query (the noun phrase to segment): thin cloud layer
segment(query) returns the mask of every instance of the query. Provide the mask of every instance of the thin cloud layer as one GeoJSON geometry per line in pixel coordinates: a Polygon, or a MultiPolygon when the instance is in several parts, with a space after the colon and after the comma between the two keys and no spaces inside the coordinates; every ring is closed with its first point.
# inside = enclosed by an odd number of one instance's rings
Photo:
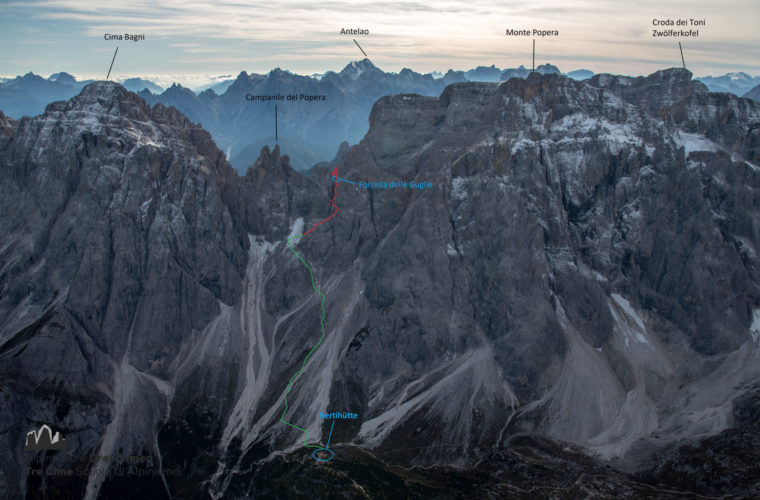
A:
{"type": "Polygon", "coordinates": [[[754,26],[760,7],[752,0],[715,3],[709,0],[663,2],[650,0],[629,5],[614,1],[554,0],[469,2],[453,0],[425,2],[332,1],[316,3],[299,0],[288,0],[274,4],[260,2],[164,0],[160,3],[148,0],[99,2],[88,0],[34,0],[26,2],[6,2],[1,40],[6,48],[0,58],[5,73],[41,69],[28,67],[29,61],[51,66],[47,73],[62,68],[83,73],[97,73],[103,62],[86,56],[110,48],[102,39],[104,33],[146,33],[146,42],[129,47],[120,56],[118,71],[192,73],[248,71],[265,72],[279,61],[288,62],[291,70],[305,74],[340,68],[351,60],[363,57],[348,37],[338,35],[341,27],[367,27],[371,34],[360,41],[374,63],[386,70],[397,71],[406,66],[421,71],[464,69],[477,65],[511,67],[531,63],[532,38],[506,38],[505,28],[543,28],[560,30],[559,39],[537,39],[537,62],[561,62],[563,71],[580,68],[628,74],[641,74],[681,63],[676,40],[651,38],[651,20],[655,17],[691,17],[708,19],[698,39],[683,40],[689,66],[696,75],[757,67],[754,73],[760,73],[760,57],[756,51],[760,36],[754,26]],[[63,46],[44,49],[45,43],[66,45],[71,49],[67,57],[63,46]]]}

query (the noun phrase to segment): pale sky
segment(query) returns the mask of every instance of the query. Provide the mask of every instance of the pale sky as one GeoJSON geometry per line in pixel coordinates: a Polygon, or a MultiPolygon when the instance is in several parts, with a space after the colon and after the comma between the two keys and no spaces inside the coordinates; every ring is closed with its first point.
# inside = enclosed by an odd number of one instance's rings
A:
{"type": "Polygon", "coordinates": [[[535,0],[395,2],[326,0],[322,1],[290,0],[272,3],[254,1],[134,0],[104,1],[84,0],[0,1],[0,76],[13,76],[31,71],[44,76],[63,70],[80,77],[104,79],[116,45],[120,46],[111,79],[148,75],[161,80],[202,80],[208,75],[236,75],[241,71],[265,73],[277,66],[303,75],[341,69],[350,62],[364,57],[351,39],[356,38],[375,65],[388,72],[408,67],[422,73],[495,64],[499,68],[530,66],[532,37],[507,38],[506,28],[558,29],[559,38],[536,39],[536,65],[550,62],[566,72],[575,69],[636,75],[681,65],[678,41],[683,45],[687,66],[696,76],[717,75],[736,70],[760,76],[760,3],[756,0],[647,0],[639,2],[566,0],[535,0]],[[652,38],[652,18],[694,18],[707,20],[698,38],[652,38]],[[146,40],[135,43],[104,41],[104,33],[145,33],[146,40]],[[370,36],[339,36],[341,27],[370,29],[370,36]]]}

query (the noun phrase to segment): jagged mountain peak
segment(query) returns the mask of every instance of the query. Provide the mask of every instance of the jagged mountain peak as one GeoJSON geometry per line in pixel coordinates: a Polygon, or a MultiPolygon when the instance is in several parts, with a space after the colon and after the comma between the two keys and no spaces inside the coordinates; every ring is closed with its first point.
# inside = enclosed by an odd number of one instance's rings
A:
{"type": "Polygon", "coordinates": [[[97,81],[85,86],[78,95],[68,101],[54,102],[47,106],[46,112],[62,111],[66,112],[80,110],[95,115],[135,116],[138,112],[142,121],[147,120],[151,113],[151,109],[142,98],[124,88],[121,84],[110,81],[97,81]]]}
{"type": "Polygon", "coordinates": [[[177,92],[191,92],[194,94],[190,88],[185,87],[178,83],[174,82],[167,90],[167,91],[171,90],[177,92]]]}
{"type": "Polygon", "coordinates": [[[685,68],[673,67],[671,68],[659,70],[645,77],[638,77],[641,78],[646,78],[650,80],[654,79],[657,80],[668,80],[691,81],[693,77],[692,72],[685,68]]]}
{"type": "Polygon", "coordinates": [[[466,81],[467,79],[464,72],[460,70],[456,71],[452,69],[449,69],[442,78],[442,80],[446,85],[453,83],[466,81]]]}
{"type": "Polygon", "coordinates": [[[363,74],[370,74],[379,72],[383,72],[373,64],[367,57],[363,59],[358,61],[353,61],[344,67],[344,69],[339,73],[344,76],[351,76],[356,78],[363,74]]]}
{"type": "Polygon", "coordinates": [[[268,79],[268,75],[262,75],[254,73],[248,73],[245,71],[241,71],[235,79],[230,85],[227,90],[223,95],[228,97],[239,96],[239,94],[247,92],[252,86],[261,81],[268,79]]]}
{"type": "MultiPolygon", "coordinates": [[[[275,87],[284,86],[283,90],[288,87],[302,85],[309,87],[318,84],[318,80],[313,79],[312,77],[300,75],[277,67],[269,72],[262,81],[267,85],[274,85],[275,87]]],[[[253,85],[256,85],[258,78],[254,76],[249,79],[253,85]]]]}
{"type": "Polygon", "coordinates": [[[249,74],[245,71],[241,71],[235,79],[231,85],[232,86],[238,86],[238,87],[246,84],[249,80],[249,74]]]}
{"type": "Polygon", "coordinates": [[[284,70],[280,67],[276,67],[269,72],[268,76],[271,78],[275,78],[287,76],[294,76],[294,74],[288,70],[284,70]]]}
{"type": "MultiPolygon", "coordinates": [[[[49,104],[46,108],[45,115],[49,121],[53,120],[98,135],[123,135],[127,144],[135,143],[144,145],[161,144],[179,138],[192,143],[199,153],[211,157],[224,156],[217,148],[207,131],[195,124],[176,108],[159,103],[151,107],[142,96],[127,90],[119,83],[108,81],[99,81],[86,85],[79,94],[68,101],[60,101],[49,104]]],[[[224,169],[225,176],[231,168],[228,164],[224,169]]],[[[193,92],[188,89],[180,88],[186,92],[193,92]]]]}
{"type": "Polygon", "coordinates": [[[626,101],[641,107],[649,112],[655,112],[680,100],[691,95],[706,95],[708,91],[707,87],[701,82],[692,79],[692,74],[689,70],[682,68],[671,68],[657,71],[647,76],[632,77],[606,74],[598,74],[584,81],[594,87],[605,88],[617,93],[626,101]]]}
{"type": "MultiPolygon", "coordinates": [[[[165,99],[167,104],[176,105],[181,102],[196,102],[199,96],[192,90],[177,83],[174,83],[160,95],[165,99]]],[[[152,98],[150,102],[153,102],[152,98]]]]}
{"type": "Polygon", "coordinates": [[[113,81],[103,80],[101,81],[97,81],[87,85],[81,91],[80,96],[91,96],[95,95],[104,96],[109,96],[124,95],[129,92],[119,83],[113,81]]]}
{"type": "Polygon", "coordinates": [[[70,85],[74,85],[77,83],[76,78],[72,75],[68,73],[64,72],[59,72],[51,75],[48,78],[49,81],[53,81],[59,83],[70,85]]]}
{"type": "Polygon", "coordinates": [[[7,80],[3,85],[3,87],[12,88],[46,88],[56,84],[32,72],[25,73],[27,74],[16,76],[15,78],[7,80]]]}
{"type": "Polygon", "coordinates": [[[525,78],[532,73],[545,74],[561,74],[559,68],[549,63],[544,63],[546,64],[540,65],[533,70],[526,68],[523,64],[516,68],[506,69],[501,75],[500,80],[503,81],[513,78],[525,78]]]}
{"type": "Polygon", "coordinates": [[[290,167],[290,160],[288,155],[281,155],[280,147],[279,144],[275,144],[271,151],[268,145],[262,147],[259,157],[254,164],[251,165],[247,173],[254,171],[260,168],[268,169],[275,168],[286,168],[290,167]]]}
{"type": "Polygon", "coordinates": [[[350,151],[351,147],[347,141],[343,141],[340,145],[338,150],[333,160],[332,159],[332,163],[336,163],[342,161],[348,152],[350,151]]]}
{"type": "Polygon", "coordinates": [[[545,94],[551,99],[553,95],[556,95],[560,88],[576,88],[577,86],[575,81],[558,73],[548,73],[530,72],[526,77],[520,78],[512,78],[500,84],[500,88],[507,93],[511,93],[527,99],[538,94],[545,94]]]}
{"type": "Polygon", "coordinates": [[[625,86],[634,84],[636,82],[652,82],[656,81],[669,82],[690,82],[692,79],[692,74],[688,69],[674,67],[669,69],[659,70],[647,76],[639,76],[635,77],[605,73],[596,74],[590,80],[596,85],[617,84],[625,86]]]}

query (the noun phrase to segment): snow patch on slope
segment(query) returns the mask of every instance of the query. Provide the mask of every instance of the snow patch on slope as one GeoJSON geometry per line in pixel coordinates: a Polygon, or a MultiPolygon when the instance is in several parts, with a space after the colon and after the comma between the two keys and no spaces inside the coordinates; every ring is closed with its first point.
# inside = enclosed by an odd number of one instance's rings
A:
{"type": "Polygon", "coordinates": [[[627,300],[621,296],[614,293],[610,295],[617,307],[613,307],[612,303],[608,304],[611,313],[616,323],[616,328],[624,337],[626,347],[629,347],[629,341],[632,339],[643,344],[650,343],[646,336],[646,328],[643,322],[627,300]]]}
{"type": "Polygon", "coordinates": [[[753,341],[757,344],[760,339],[760,309],[755,309],[753,315],[753,320],[749,330],[753,341]]]}
{"type": "Polygon", "coordinates": [[[692,152],[699,151],[716,152],[718,149],[714,143],[701,135],[682,131],[678,131],[678,133],[673,136],[676,143],[679,147],[684,147],[686,157],[692,152]]]}
{"type": "Polygon", "coordinates": [[[453,199],[457,201],[461,201],[467,198],[467,194],[465,186],[466,179],[462,177],[455,177],[452,181],[452,190],[451,195],[453,199]]]}
{"type": "MultiPolygon", "coordinates": [[[[290,239],[296,236],[302,235],[304,227],[304,222],[303,218],[299,217],[294,221],[287,239],[290,239]]],[[[293,242],[294,245],[297,244],[298,240],[293,242]]]]}
{"type": "Polygon", "coordinates": [[[605,142],[613,154],[618,154],[624,146],[639,146],[644,145],[635,125],[631,122],[621,123],[615,123],[603,118],[593,118],[580,112],[564,117],[551,125],[551,139],[558,144],[569,143],[586,142],[595,137],[605,142]]]}

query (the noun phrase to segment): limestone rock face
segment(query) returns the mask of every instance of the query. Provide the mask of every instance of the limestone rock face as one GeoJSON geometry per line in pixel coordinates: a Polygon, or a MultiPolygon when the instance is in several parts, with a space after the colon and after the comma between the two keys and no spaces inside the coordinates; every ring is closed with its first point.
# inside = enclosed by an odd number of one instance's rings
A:
{"type": "Polygon", "coordinates": [[[18,125],[18,121],[10,117],[5,116],[0,110],[0,132],[3,138],[10,138],[14,134],[16,129],[18,125]]]}
{"type": "MultiPolygon", "coordinates": [[[[0,420],[15,432],[47,423],[60,430],[75,453],[95,452],[158,453],[146,439],[165,416],[170,391],[169,384],[180,352],[224,306],[238,301],[247,259],[248,237],[222,200],[226,184],[237,177],[206,133],[172,108],[147,106],[143,100],[114,83],[98,82],[87,87],[72,101],[51,103],[43,115],[22,120],[9,142],[3,143],[0,177],[0,230],[2,234],[0,286],[0,345],[4,400],[0,420]]],[[[25,461],[11,440],[2,459],[8,485],[22,487],[26,479],[7,465],[25,461]]]]}
{"type": "MultiPolygon", "coordinates": [[[[61,468],[90,453],[146,455],[177,472],[134,484],[133,495],[185,497],[198,494],[237,496],[293,494],[326,480],[301,443],[324,443],[331,427],[318,413],[352,411],[360,418],[336,424],[332,437],[336,468],[352,480],[334,483],[332,494],[348,494],[370,476],[405,485],[395,465],[425,465],[414,473],[419,485],[456,471],[457,482],[481,481],[483,494],[520,495],[547,469],[558,488],[571,488],[580,473],[607,478],[616,489],[594,482],[593,491],[653,491],[647,482],[711,495],[722,492],[718,477],[706,487],[681,466],[693,457],[676,446],[713,435],[699,450],[758,433],[751,420],[760,372],[760,295],[757,253],[760,243],[760,104],[708,91],[686,71],[673,68],[639,79],[600,74],[584,81],[537,73],[500,83],[452,83],[436,98],[407,93],[382,97],[372,108],[369,131],[356,146],[343,145],[333,163],[319,165],[307,176],[295,171],[278,147],[265,149],[242,177],[236,174],[204,130],[173,108],[149,104],[115,83],[95,82],[70,101],[51,104],[43,115],[17,123],[0,116],[0,405],[6,445],[0,452],[4,496],[20,496],[43,486],[25,474],[31,458],[22,452],[26,433],[45,423],[66,438],[67,450],[52,457],[61,468]],[[282,467],[298,471],[298,479],[277,490],[282,467]],[[489,464],[509,464],[511,487],[489,464]],[[406,184],[406,188],[367,188],[358,183],[406,184]],[[362,464],[372,475],[357,474],[350,464],[362,464]],[[606,473],[601,460],[623,472],[606,473]]],[[[90,498],[105,497],[125,485],[92,472],[82,478],[46,482],[90,498]]],[[[343,71],[358,80],[372,67],[357,65],[343,71]]],[[[756,486],[742,483],[737,491],[750,494],[756,486]]]]}

